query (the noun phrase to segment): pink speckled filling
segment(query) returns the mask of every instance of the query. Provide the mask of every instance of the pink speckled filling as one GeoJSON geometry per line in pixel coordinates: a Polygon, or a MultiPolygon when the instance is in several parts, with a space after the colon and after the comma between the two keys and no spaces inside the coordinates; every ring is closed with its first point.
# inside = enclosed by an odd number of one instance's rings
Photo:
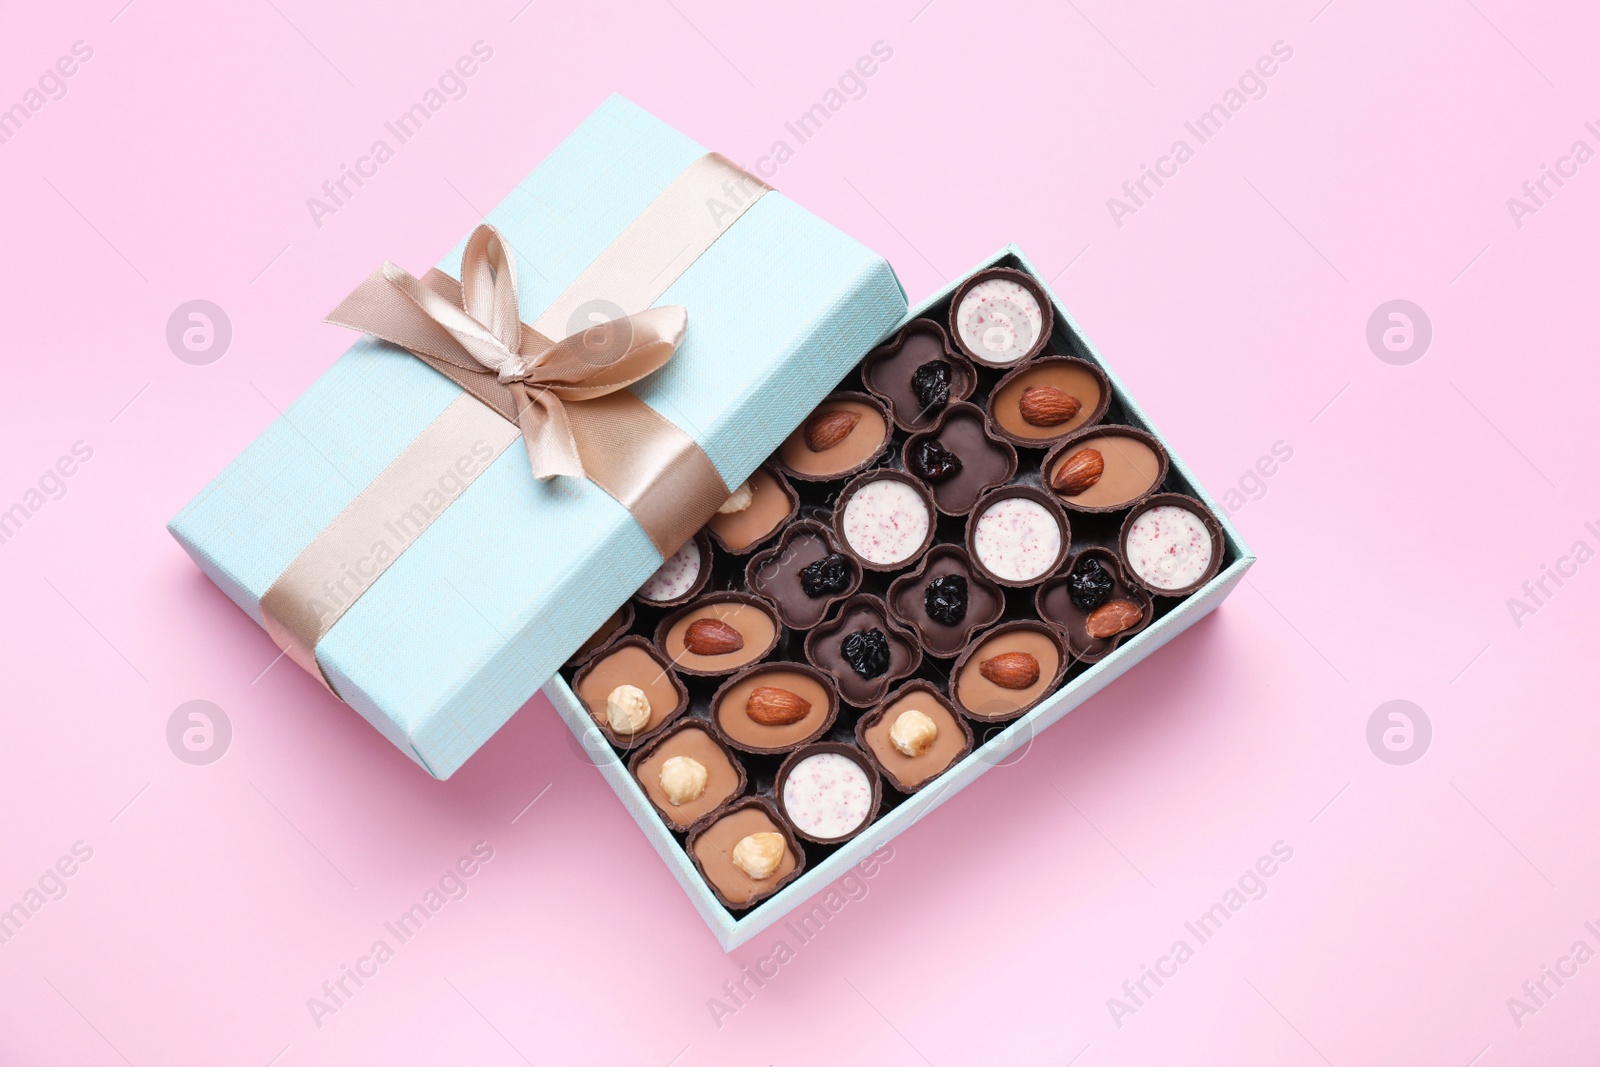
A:
{"type": "Polygon", "coordinates": [[[1008,581],[1028,581],[1043,575],[1054,566],[1062,547],[1062,532],[1059,522],[1042,504],[1025,497],[1005,497],[991,504],[978,518],[973,535],[973,546],[976,557],[993,575],[1008,581]]]}
{"type": "Polygon", "coordinates": [[[1150,509],[1138,517],[1130,527],[1126,542],[1127,563],[1139,577],[1152,586],[1162,589],[1182,589],[1200,580],[1209,568],[1213,551],[1210,533],[1203,520],[1188,509],[1171,504],[1150,509]]]}
{"type": "Polygon", "coordinates": [[[965,294],[958,310],[957,324],[960,335],[969,348],[993,363],[1010,363],[1024,357],[1039,338],[1043,323],[1040,306],[1032,293],[1020,284],[1003,278],[992,278],[975,286],[965,294]]]}
{"type": "Polygon", "coordinates": [[[928,534],[931,516],[924,500],[910,485],[896,479],[884,478],[863,485],[852,494],[844,509],[842,528],[845,539],[853,550],[869,562],[879,565],[890,565],[910,558],[921,546],[928,534]]]}
{"type": "Polygon", "coordinates": [[[805,758],[793,767],[784,785],[783,800],[785,810],[798,830],[817,838],[836,838],[852,832],[865,821],[871,810],[871,785],[864,771],[854,760],[840,754],[824,752],[805,758]]]}
{"type": "Polygon", "coordinates": [[[669,601],[684,595],[692,588],[699,575],[702,563],[700,549],[696,541],[691,540],[676,553],[665,561],[640,589],[639,594],[650,601],[669,601]]]}

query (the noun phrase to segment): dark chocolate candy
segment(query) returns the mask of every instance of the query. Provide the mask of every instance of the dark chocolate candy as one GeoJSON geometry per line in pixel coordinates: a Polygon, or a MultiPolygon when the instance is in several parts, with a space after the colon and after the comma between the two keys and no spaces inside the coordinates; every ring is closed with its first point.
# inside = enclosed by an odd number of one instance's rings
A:
{"type": "Polygon", "coordinates": [[[937,510],[948,515],[964,515],[986,490],[1004,483],[1015,473],[1017,461],[1015,447],[988,433],[984,412],[972,404],[957,402],[948,406],[933,426],[909,437],[903,453],[906,468],[929,485],[937,510]]]}
{"type": "Polygon", "coordinates": [[[950,403],[971,396],[976,384],[976,373],[971,363],[951,348],[942,324],[930,319],[918,319],[908,324],[894,337],[868,355],[862,364],[862,382],[868,390],[887,404],[894,422],[903,430],[910,431],[928,427],[950,403]]]}
{"type": "MultiPolygon", "coordinates": [[[[854,560],[838,551],[831,530],[817,522],[802,520],[789,525],[775,545],[753,556],[746,568],[745,579],[748,588],[774,607],[781,621],[791,629],[805,630],[820,622],[832,606],[853,592],[860,585],[862,570],[854,560]],[[834,557],[842,563],[847,581],[834,592],[826,592],[814,581],[812,586],[821,594],[815,597],[807,587],[805,574],[811,567],[834,557]]],[[[825,570],[834,571],[831,563],[825,570]]]]}
{"type": "Polygon", "coordinates": [[[931,548],[918,569],[899,577],[889,586],[886,605],[896,620],[912,629],[928,654],[944,658],[956,656],[965,646],[974,631],[998,621],[1004,609],[1004,596],[1000,587],[975,571],[965,551],[957,545],[941,544],[931,548]],[[939,583],[963,584],[965,608],[960,618],[950,623],[935,617],[934,606],[940,599],[930,593],[930,587],[939,583]]]}
{"type": "Polygon", "coordinates": [[[1122,642],[1146,627],[1154,615],[1150,596],[1132,581],[1113,550],[1095,545],[1079,550],[1060,575],[1050,579],[1039,588],[1035,598],[1035,607],[1039,616],[1064,632],[1073,655],[1084,662],[1095,662],[1105,657],[1122,642]],[[1093,638],[1088,633],[1087,620],[1096,609],[1114,600],[1128,601],[1140,609],[1141,619],[1122,631],[1105,638],[1093,638]],[[1080,575],[1096,575],[1092,586],[1095,596],[1086,599],[1079,596],[1080,575]]]}
{"type": "Polygon", "coordinates": [[[914,672],[921,662],[921,652],[913,635],[892,622],[882,600],[869,594],[858,593],[842,603],[835,614],[810,632],[804,646],[807,659],[818,669],[832,676],[844,701],[859,707],[871,706],[879,701],[893,684],[914,672]],[[883,648],[878,647],[879,638],[865,635],[874,631],[881,635],[883,648]],[[857,662],[870,674],[857,669],[857,662]]]}

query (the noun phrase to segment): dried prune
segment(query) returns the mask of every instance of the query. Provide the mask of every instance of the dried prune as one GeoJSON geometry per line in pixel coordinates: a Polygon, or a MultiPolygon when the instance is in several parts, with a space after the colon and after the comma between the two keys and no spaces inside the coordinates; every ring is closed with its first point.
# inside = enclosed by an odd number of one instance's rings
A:
{"type": "Polygon", "coordinates": [[[962,468],[962,462],[959,456],[945,448],[935,439],[929,437],[918,440],[909,451],[908,464],[913,473],[926,481],[939,482],[955,476],[962,468]]]}
{"type": "Polygon", "coordinates": [[[1080,611],[1090,611],[1106,602],[1112,591],[1114,583],[1112,576],[1105,570],[1097,559],[1091,557],[1082,561],[1069,577],[1069,594],[1072,602],[1080,611]]]}
{"type": "Polygon", "coordinates": [[[804,567],[800,575],[802,589],[806,596],[815,599],[839,594],[850,588],[851,572],[847,560],[839,553],[832,553],[804,567]]]}
{"type": "Polygon", "coordinates": [[[939,413],[948,402],[952,375],[949,364],[941,360],[933,360],[919,366],[914,372],[911,379],[911,388],[922,408],[921,415],[930,416],[939,413]]]}
{"type": "Polygon", "coordinates": [[[872,679],[883,675],[890,667],[890,648],[887,636],[881,629],[854,631],[845,637],[841,646],[841,654],[850,667],[863,679],[872,679]]]}
{"type": "Polygon", "coordinates": [[[965,576],[958,574],[949,574],[934,578],[927,586],[925,592],[925,610],[930,619],[943,625],[954,626],[960,623],[966,614],[968,606],[968,583],[965,576]]]}

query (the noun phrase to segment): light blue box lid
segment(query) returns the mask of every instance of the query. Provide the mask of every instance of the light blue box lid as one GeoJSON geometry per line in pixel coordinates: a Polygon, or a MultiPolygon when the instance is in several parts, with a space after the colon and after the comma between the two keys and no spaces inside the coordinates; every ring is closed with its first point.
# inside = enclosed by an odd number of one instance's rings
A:
{"type": "MultiPolygon", "coordinates": [[[[502,453],[345,614],[317,646],[319,664],[341,697],[432,774],[443,779],[458,769],[655,570],[661,558],[624,508],[592,483],[570,478],[536,482],[520,442],[502,453]]],[[[907,311],[904,293],[886,261],[775,191],[758,200],[657,301],[688,308],[688,338],[668,366],[631,391],[695,437],[730,486],[745,479],[875,342],[892,330],[907,311]]],[[[260,625],[260,599],[291,561],[454,399],[461,388],[408,354],[369,337],[360,339],[169,524],[169,530],[208,576],[260,625]]],[[[515,251],[525,321],[553,301],[666,185],[705,149],[621,97],[610,97],[488,215],[515,251]]],[[[456,277],[463,241],[437,264],[456,277]]]]}

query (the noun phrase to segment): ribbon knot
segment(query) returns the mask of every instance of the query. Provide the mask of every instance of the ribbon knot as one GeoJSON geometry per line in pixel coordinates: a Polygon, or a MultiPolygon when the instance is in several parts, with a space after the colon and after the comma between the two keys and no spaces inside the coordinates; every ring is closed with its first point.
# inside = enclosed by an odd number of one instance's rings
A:
{"type": "Polygon", "coordinates": [[[327,321],[366,332],[400,346],[447,375],[522,429],[533,474],[542,481],[560,475],[592,478],[593,454],[587,458],[574,427],[573,407],[592,403],[626,389],[666,364],[683,341],[688,316],[682,306],[657,307],[596,321],[569,322],[569,335],[555,340],[522,322],[515,262],[498,230],[485,223],[476,228],[464,248],[460,282],[434,269],[419,279],[388,261],[331,313],[327,321]]]}

